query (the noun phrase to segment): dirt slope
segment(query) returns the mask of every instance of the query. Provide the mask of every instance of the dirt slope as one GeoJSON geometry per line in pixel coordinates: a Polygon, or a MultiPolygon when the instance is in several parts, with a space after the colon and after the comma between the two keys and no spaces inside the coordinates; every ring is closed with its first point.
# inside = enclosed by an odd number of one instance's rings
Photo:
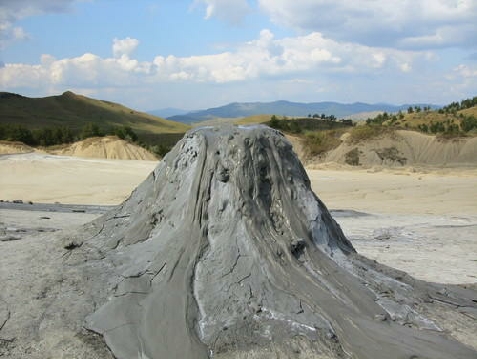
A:
{"type": "Polygon", "coordinates": [[[76,142],[61,150],[48,151],[53,154],[89,158],[115,159],[128,160],[156,160],[157,158],[154,154],[139,146],[120,139],[116,137],[103,137],[101,138],[90,138],[82,141],[76,142]]]}
{"type": "Polygon", "coordinates": [[[394,134],[358,143],[351,143],[345,134],[342,138],[342,144],[319,159],[314,159],[309,162],[313,164],[324,162],[335,162],[343,164],[370,166],[380,165],[385,166],[407,166],[418,165],[455,167],[464,166],[477,166],[477,138],[466,138],[446,140],[412,131],[397,130],[394,134]]]}
{"type": "Polygon", "coordinates": [[[21,142],[4,141],[0,141],[0,155],[8,154],[23,153],[27,153],[32,152],[35,150],[33,148],[21,142]]]}

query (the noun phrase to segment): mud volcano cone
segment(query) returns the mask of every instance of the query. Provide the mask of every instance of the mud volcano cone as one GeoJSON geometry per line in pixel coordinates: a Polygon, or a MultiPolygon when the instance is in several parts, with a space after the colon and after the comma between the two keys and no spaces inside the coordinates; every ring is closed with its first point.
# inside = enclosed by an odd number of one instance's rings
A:
{"type": "MultiPolygon", "coordinates": [[[[86,319],[86,327],[103,335],[107,344],[117,358],[365,358],[477,358],[477,353],[464,345],[443,335],[439,326],[415,311],[416,304],[438,295],[439,287],[427,286],[401,274],[401,281],[391,269],[386,274],[374,264],[358,256],[326,208],[311,190],[309,179],[287,140],[278,132],[264,126],[201,128],[188,133],[165,158],[154,171],[119,208],[94,222],[97,233],[89,244],[102,253],[102,263],[108,263],[108,300],[86,319]]],[[[473,307],[467,293],[459,293],[465,306],[473,307]]]]}

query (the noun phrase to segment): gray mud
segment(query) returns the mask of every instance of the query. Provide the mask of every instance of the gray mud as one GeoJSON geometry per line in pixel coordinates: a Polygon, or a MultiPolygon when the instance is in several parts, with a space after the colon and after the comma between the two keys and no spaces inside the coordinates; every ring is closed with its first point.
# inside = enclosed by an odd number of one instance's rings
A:
{"type": "MultiPolygon", "coordinates": [[[[39,269],[51,272],[48,289],[38,294],[44,319],[40,328],[22,333],[22,317],[14,322],[15,304],[0,301],[0,351],[3,339],[5,353],[18,353],[23,351],[15,337],[31,338],[34,358],[62,353],[74,337],[73,343],[83,343],[89,357],[106,357],[110,355],[93,334],[83,331],[82,326],[101,335],[113,355],[118,358],[364,358],[477,358],[476,350],[451,337],[457,331],[477,331],[477,293],[470,288],[427,283],[358,255],[324,205],[311,190],[309,179],[287,140],[278,132],[262,126],[242,127],[201,128],[189,132],[123,204],[84,226],[47,242],[54,261],[39,269]],[[54,335],[63,328],[64,341],[52,343],[54,335]]],[[[366,216],[360,213],[337,212],[338,216],[366,216]]],[[[32,240],[21,245],[39,245],[32,240]]]]}
{"type": "Polygon", "coordinates": [[[38,203],[26,202],[16,203],[12,201],[0,201],[0,209],[9,210],[32,211],[40,212],[67,213],[76,213],[99,214],[103,214],[109,211],[116,206],[104,205],[85,205],[75,204],[53,203],[38,203]]]}
{"type": "Polygon", "coordinates": [[[17,203],[6,201],[0,201],[0,242],[17,241],[32,236],[38,236],[47,233],[51,233],[76,226],[78,226],[95,219],[99,216],[111,210],[115,206],[84,205],[51,203],[17,203]]]}

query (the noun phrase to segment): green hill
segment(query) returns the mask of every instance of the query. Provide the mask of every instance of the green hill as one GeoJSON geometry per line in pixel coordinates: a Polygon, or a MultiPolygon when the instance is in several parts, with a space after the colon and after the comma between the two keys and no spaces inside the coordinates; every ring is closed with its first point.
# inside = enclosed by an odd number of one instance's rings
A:
{"type": "Polygon", "coordinates": [[[130,126],[138,135],[167,134],[177,134],[186,132],[190,127],[185,124],[163,119],[146,113],[136,111],[116,103],[106,101],[96,100],[67,91],[61,95],[42,98],[29,98],[16,94],[4,92],[0,92],[0,125],[11,124],[23,126],[31,130],[35,130],[47,127],[67,127],[74,131],[79,131],[88,123],[93,123],[103,130],[118,126],[130,126]]]}

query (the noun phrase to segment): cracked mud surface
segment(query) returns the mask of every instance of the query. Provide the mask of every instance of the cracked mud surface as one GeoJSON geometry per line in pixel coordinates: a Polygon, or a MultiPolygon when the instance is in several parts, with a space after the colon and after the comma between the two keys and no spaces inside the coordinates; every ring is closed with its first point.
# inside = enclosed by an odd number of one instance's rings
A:
{"type": "Polygon", "coordinates": [[[477,332],[476,292],[472,288],[426,283],[358,255],[326,208],[311,191],[308,177],[287,142],[279,133],[264,127],[239,128],[201,129],[190,132],[123,204],[77,230],[52,235],[28,236],[20,241],[4,242],[1,246],[14,246],[23,255],[2,259],[2,280],[7,286],[0,298],[0,354],[11,358],[25,356],[37,358],[66,356],[96,358],[164,358],[169,357],[192,358],[274,358],[278,356],[308,358],[475,358],[477,353],[459,332],[477,332]],[[22,295],[9,274],[24,281],[29,290],[22,295]],[[11,273],[3,268],[20,268],[20,273],[11,273]],[[99,337],[90,331],[102,334],[108,349],[99,337]],[[32,263],[27,267],[17,266],[21,263],[32,263]]]}

